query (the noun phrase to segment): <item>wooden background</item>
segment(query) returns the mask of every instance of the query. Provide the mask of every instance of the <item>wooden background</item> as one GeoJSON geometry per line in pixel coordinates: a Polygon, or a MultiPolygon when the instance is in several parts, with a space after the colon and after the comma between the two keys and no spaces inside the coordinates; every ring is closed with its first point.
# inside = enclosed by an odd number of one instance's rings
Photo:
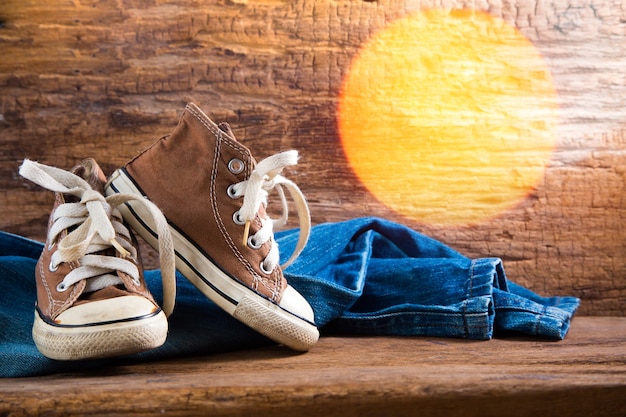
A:
{"type": "Polygon", "coordinates": [[[626,305],[626,2],[618,0],[510,1],[468,1],[246,0],[218,1],[101,0],[47,1],[1,0],[0,9],[0,229],[42,240],[53,196],[18,177],[17,168],[24,157],[67,169],[85,157],[95,157],[108,173],[174,127],[186,102],[195,101],[216,121],[230,121],[235,133],[260,159],[283,149],[300,149],[301,163],[288,173],[308,197],[314,223],[371,215],[394,219],[436,238],[471,257],[496,256],[504,259],[509,278],[543,294],[577,295],[583,299],[580,314],[624,316],[626,305]],[[337,97],[351,59],[373,33],[395,19],[427,7],[459,8],[468,7],[488,12],[517,27],[538,48],[548,64],[559,95],[561,124],[555,155],[542,182],[527,200],[499,217],[472,227],[431,226],[403,217],[375,201],[350,170],[339,142],[336,119],[337,97]]]}

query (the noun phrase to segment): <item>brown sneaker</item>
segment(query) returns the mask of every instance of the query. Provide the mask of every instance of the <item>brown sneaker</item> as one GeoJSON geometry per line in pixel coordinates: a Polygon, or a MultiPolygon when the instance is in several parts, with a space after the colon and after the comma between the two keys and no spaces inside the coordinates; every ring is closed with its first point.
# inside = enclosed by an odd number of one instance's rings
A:
{"type": "MultiPolygon", "coordinates": [[[[298,247],[289,262],[297,256],[308,239],[310,216],[303,196],[296,185],[279,174],[283,167],[297,163],[297,153],[293,151],[278,154],[256,163],[249,150],[236,140],[227,124],[216,125],[195,104],[189,104],[173,133],[159,140],[112,175],[105,191],[108,195],[120,192],[146,196],[162,210],[169,222],[176,251],[176,268],[209,298],[234,317],[271,339],[297,350],[308,350],[319,338],[311,306],[298,292],[288,285],[278,264],[279,252],[273,237],[274,224],[284,225],[287,210],[283,187],[289,191],[295,202],[300,216],[301,235],[298,247]],[[276,220],[269,219],[265,211],[268,192],[276,188],[283,204],[283,218],[276,220]]],[[[142,209],[133,202],[119,208],[125,219],[142,237],[155,247],[158,234],[142,209]]]]}
{"type": "MultiPolygon", "coordinates": [[[[106,178],[94,159],[86,159],[70,172],[25,160],[19,170],[21,176],[55,192],[55,201],[49,222],[46,244],[36,266],[37,301],[32,333],[35,344],[43,355],[56,360],[73,360],[108,357],[134,353],[158,347],[164,343],[168,329],[166,315],[153,299],[145,284],[135,244],[116,206],[136,197],[119,195],[105,199],[103,189],[106,178]]],[[[169,239],[171,261],[163,266],[165,309],[168,314],[172,310],[175,293],[175,273],[171,237],[165,235],[165,245],[169,239]]],[[[155,221],[167,232],[166,221],[162,216],[155,221]]],[[[158,216],[159,212],[153,204],[147,203],[148,210],[158,216]]],[[[164,246],[163,251],[167,255],[169,250],[164,246]]]]}

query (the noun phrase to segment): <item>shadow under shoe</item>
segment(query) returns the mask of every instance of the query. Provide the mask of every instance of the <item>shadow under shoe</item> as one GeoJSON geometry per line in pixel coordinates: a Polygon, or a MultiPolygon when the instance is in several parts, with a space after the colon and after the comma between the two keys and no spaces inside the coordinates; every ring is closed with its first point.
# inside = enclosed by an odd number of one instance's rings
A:
{"type": "MultiPolygon", "coordinates": [[[[310,227],[310,217],[304,197],[295,184],[280,175],[282,169],[297,162],[296,151],[283,152],[256,163],[248,149],[235,139],[227,125],[216,125],[195,104],[188,104],[174,132],[159,140],[112,175],[105,191],[107,195],[128,193],[146,196],[162,210],[170,225],[176,251],[176,268],[209,298],[231,315],[264,335],[295,350],[308,350],[318,339],[319,333],[314,323],[313,311],[307,301],[288,284],[278,263],[279,253],[273,234],[273,228],[286,222],[287,206],[284,189],[291,195],[299,212],[301,235],[298,247],[289,262],[299,254],[307,240],[310,227]],[[283,205],[283,218],[271,220],[265,212],[268,194],[275,188],[283,205]]],[[[126,221],[151,245],[156,246],[159,236],[145,212],[132,201],[119,208],[126,221]]]]}
{"type": "Polygon", "coordinates": [[[168,329],[167,316],[154,300],[146,286],[134,239],[124,225],[121,213],[103,196],[103,188],[106,178],[94,159],[85,159],[70,172],[25,160],[20,168],[21,175],[45,188],[55,191],[55,202],[49,219],[47,240],[36,267],[37,300],[34,323],[32,331],[34,342],[41,353],[47,357],[59,360],[76,360],[126,355],[159,347],[165,342],[168,329]]]}

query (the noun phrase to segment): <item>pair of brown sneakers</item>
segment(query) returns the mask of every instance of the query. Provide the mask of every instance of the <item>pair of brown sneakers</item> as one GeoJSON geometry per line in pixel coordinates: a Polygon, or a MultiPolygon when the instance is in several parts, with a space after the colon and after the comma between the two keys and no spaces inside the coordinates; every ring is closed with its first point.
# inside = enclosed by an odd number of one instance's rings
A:
{"type": "Polygon", "coordinates": [[[238,142],[226,124],[216,125],[195,104],[189,104],[174,131],[156,142],[107,179],[93,160],[85,160],[70,173],[25,160],[19,172],[27,178],[55,192],[56,198],[50,221],[47,242],[37,266],[37,301],[33,337],[39,350],[49,358],[67,360],[123,355],[157,347],[164,343],[167,333],[167,317],[173,309],[175,293],[174,266],[202,292],[231,315],[264,335],[295,350],[308,350],[319,337],[310,305],[284,278],[273,230],[286,222],[287,204],[284,189],[291,195],[300,218],[300,240],[288,263],[294,260],[305,245],[310,227],[310,218],[304,197],[296,185],[281,175],[282,169],[297,162],[297,152],[291,151],[277,154],[257,163],[248,149],[238,142]],[[145,284],[135,243],[127,225],[159,251],[164,282],[164,305],[162,310],[154,301],[145,284]],[[283,216],[277,220],[269,218],[265,210],[269,192],[276,189],[283,206],[283,216]]]}

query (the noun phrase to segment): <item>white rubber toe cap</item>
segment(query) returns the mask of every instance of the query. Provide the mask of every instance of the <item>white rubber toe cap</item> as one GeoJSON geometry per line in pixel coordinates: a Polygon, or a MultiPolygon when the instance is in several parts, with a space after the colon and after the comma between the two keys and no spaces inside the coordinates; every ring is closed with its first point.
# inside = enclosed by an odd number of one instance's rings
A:
{"type": "Polygon", "coordinates": [[[282,295],[279,305],[283,308],[291,313],[308,321],[314,324],[314,313],[310,305],[305,298],[292,287],[288,284],[282,295]]]}

